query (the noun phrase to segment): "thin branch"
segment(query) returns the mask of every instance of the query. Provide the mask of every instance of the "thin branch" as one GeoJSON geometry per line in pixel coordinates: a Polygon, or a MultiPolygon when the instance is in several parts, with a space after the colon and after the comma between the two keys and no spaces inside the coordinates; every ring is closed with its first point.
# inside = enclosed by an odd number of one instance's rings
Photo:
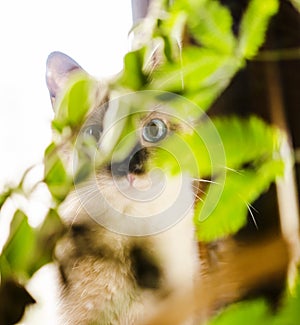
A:
{"type": "Polygon", "coordinates": [[[292,48],[273,50],[264,50],[259,52],[257,56],[252,59],[252,61],[264,61],[273,62],[291,60],[300,60],[300,47],[295,47],[297,48],[292,48]]]}

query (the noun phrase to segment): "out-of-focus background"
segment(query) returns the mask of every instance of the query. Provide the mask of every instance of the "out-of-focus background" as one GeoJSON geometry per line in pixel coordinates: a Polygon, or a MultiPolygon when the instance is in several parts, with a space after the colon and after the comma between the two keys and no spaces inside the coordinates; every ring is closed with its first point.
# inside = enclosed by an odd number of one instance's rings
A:
{"type": "Polygon", "coordinates": [[[17,182],[26,168],[42,160],[43,152],[51,139],[51,131],[50,124],[52,117],[52,110],[45,82],[45,63],[49,53],[56,50],[64,52],[73,58],[91,74],[97,77],[107,77],[120,71],[122,67],[122,58],[130,47],[128,33],[132,25],[131,4],[130,0],[114,0],[106,1],[88,0],[84,2],[76,0],[53,0],[49,1],[27,0],[0,1],[0,37],[1,41],[0,64],[0,191],[5,184],[17,182]]]}

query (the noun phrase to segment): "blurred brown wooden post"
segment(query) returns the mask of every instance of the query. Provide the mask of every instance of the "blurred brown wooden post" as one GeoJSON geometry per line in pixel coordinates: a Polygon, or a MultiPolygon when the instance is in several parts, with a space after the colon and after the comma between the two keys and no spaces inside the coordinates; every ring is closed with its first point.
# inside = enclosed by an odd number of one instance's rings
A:
{"type": "Polygon", "coordinates": [[[289,247],[289,254],[290,261],[288,279],[289,284],[293,285],[297,274],[297,270],[300,259],[299,217],[299,209],[296,176],[293,159],[292,137],[288,125],[286,117],[281,83],[279,75],[278,62],[266,62],[265,67],[265,71],[267,79],[267,84],[269,95],[269,102],[271,121],[285,133],[286,137],[281,145],[281,153],[286,165],[284,178],[276,180],[276,184],[281,230],[282,234],[289,247]]]}

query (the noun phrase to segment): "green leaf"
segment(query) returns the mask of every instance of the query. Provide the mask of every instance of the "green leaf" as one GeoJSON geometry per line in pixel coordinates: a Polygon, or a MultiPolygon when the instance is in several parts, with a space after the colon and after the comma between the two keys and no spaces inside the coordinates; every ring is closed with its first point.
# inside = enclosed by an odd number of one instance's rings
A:
{"type": "Polygon", "coordinates": [[[212,176],[212,169],[220,170],[222,168],[239,169],[245,164],[259,165],[265,161],[280,159],[279,150],[282,134],[276,129],[267,125],[261,120],[255,117],[247,119],[240,119],[236,117],[224,118],[204,119],[194,128],[192,133],[182,133],[164,140],[160,146],[158,156],[155,162],[161,167],[171,170],[175,173],[179,171],[168,157],[173,156],[180,162],[180,168],[185,171],[199,170],[196,175],[193,171],[192,173],[194,177],[212,176]],[[197,168],[192,168],[193,162],[197,164],[197,168]]]}
{"type": "Polygon", "coordinates": [[[90,80],[88,79],[83,79],[78,81],[72,86],[72,87],[69,92],[68,114],[69,122],[72,125],[78,125],[83,119],[86,115],[91,105],[89,101],[90,84],[90,80]]]}
{"type": "Polygon", "coordinates": [[[183,94],[198,104],[203,110],[207,110],[211,104],[228,85],[231,79],[240,67],[242,63],[236,59],[229,56],[219,54],[212,50],[190,46],[182,50],[182,60],[175,63],[167,63],[152,73],[153,81],[149,84],[148,89],[161,90],[183,94]]]}
{"type": "Polygon", "coordinates": [[[213,118],[212,121],[221,139],[226,155],[226,167],[234,169],[237,168],[244,164],[251,164],[260,163],[261,160],[273,159],[280,159],[279,153],[280,145],[283,135],[279,130],[274,127],[268,125],[260,119],[254,116],[253,116],[248,119],[241,119],[236,117],[218,118],[213,118]]]}
{"type": "Polygon", "coordinates": [[[260,299],[248,301],[244,301],[233,304],[226,308],[220,313],[208,322],[208,325],[239,325],[241,324],[250,325],[254,324],[259,325],[298,325],[300,320],[299,312],[300,298],[300,288],[299,273],[296,287],[296,291],[292,294],[288,293],[281,302],[279,308],[275,311],[270,309],[265,300],[260,299]]]}
{"type": "Polygon", "coordinates": [[[172,174],[184,173],[188,173],[196,178],[201,178],[216,173],[220,168],[219,166],[225,166],[225,157],[221,140],[212,124],[208,122],[201,125],[203,126],[192,133],[181,134],[177,134],[162,142],[157,150],[157,155],[152,158],[154,165],[172,174]]]}
{"type": "Polygon", "coordinates": [[[123,71],[118,81],[119,84],[125,88],[135,90],[139,90],[143,88],[147,81],[147,77],[143,71],[144,60],[145,50],[144,48],[138,50],[127,53],[124,58],[124,66],[123,71]]]}
{"type": "Polygon", "coordinates": [[[89,111],[92,105],[90,101],[90,97],[94,90],[95,85],[95,81],[90,78],[87,74],[79,73],[73,76],[69,82],[64,95],[58,103],[55,110],[56,112],[55,117],[52,124],[57,131],[61,132],[66,127],[70,127],[74,130],[78,128],[82,123],[85,117],[89,111]]]}
{"type": "Polygon", "coordinates": [[[32,259],[29,270],[30,274],[33,274],[44,265],[53,261],[53,254],[56,243],[60,237],[65,233],[65,229],[59,215],[54,209],[50,209],[44,221],[40,227],[36,231],[36,243],[34,251],[34,256],[32,259]]]}
{"type": "Polygon", "coordinates": [[[279,0],[251,0],[241,22],[240,32],[237,51],[238,56],[243,58],[250,59],[254,57],[257,53],[260,47],[263,43],[265,38],[266,31],[270,20],[273,15],[277,13],[279,6],[279,0]]]}
{"type": "Polygon", "coordinates": [[[2,279],[6,279],[12,277],[17,277],[18,279],[27,280],[42,266],[52,261],[54,248],[57,241],[65,231],[59,216],[55,210],[50,209],[42,225],[38,228],[34,228],[29,225],[27,216],[22,211],[18,210],[14,216],[11,224],[9,237],[7,240],[0,257],[0,271],[2,279]]]}
{"type": "Polygon", "coordinates": [[[284,298],[282,303],[281,308],[278,313],[274,317],[272,325],[298,325],[300,322],[299,305],[300,307],[300,278],[299,269],[298,267],[298,272],[295,284],[295,286],[292,292],[287,291],[284,298]]]}
{"type": "Polygon", "coordinates": [[[197,228],[197,233],[200,240],[207,241],[215,240],[235,233],[246,223],[248,210],[251,210],[251,203],[258,198],[261,194],[267,190],[272,182],[279,176],[283,174],[283,161],[271,161],[263,162],[259,168],[252,170],[228,171],[226,175],[225,184],[223,179],[216,178],[214,183],[210,185],[214,187],[213,191],[220,196],[214,195],[205,198],[197,204],[195,212],[195,221],[197,228]]]}
{"type": "Polygon", "coordinates": [[[58,153],[58,147],[53,143],[48,146],[45,152],[45,156],[44,160],[45,164],[45,173],[44,180],[48,187],[53,197],[59,201],[65,200],[64,199],[71,189],[73,184],[72,178],[68,174],[64,164],[58,153]]]}
{"type": "MultiPolygon", "coordinates": [[[[162,39],[164,43],[164,53],[169,61],[174,62],[180,59],[182,43],[182,39],[184,38],[185,30],[186,28],[187,14],[185,10],[175,11],[173,10],[171,15],[168,16],[168,19],[162,21],[159,28],[156,32],[162,39]]],[[[159,46],[159,44],[155,46],[159,46]]]]}
{"type": "Polygon", "coordinates": [[[6,190],[2,193],[0,193],[0,210],[1,208],[9,197],[10,197],[13,191],[13,189],[10,189],[10,188],[6,190]]]}
{"type": "Polygon", "coordinates": [[[234,304],[229,307],[219,315],[209,322],[209,325],[241,325],[239,324],[248,325],[254,325],[252,324],[261,325],[266,325],[271,324],[271,317],[270,312],[268,306],[264,300],[255,300],[257,301],[246,302],[242,302],[234,304]]]}
{"type": "Polygon", "coordinates": [[[32,275],[29,270],[31,261],[33,257],[34,252],[34,248],[36,244],[35,232],[32,227],[28,224],[28,220],[26,215],[22,211],[18,210],[15,214],[12,221],[10,228],[10,234],[8,239],[4,247],[1,255],[0,264],[2,270],[2,263],[6,263],[5,267],[7,271],[9,265],[10,270],[16,275],[21,278],[28,278],[32,275]]]}
{"type": "Polygon", "coordinates": [[[210,156],[210,162],[206,157],[205,151],[195,142],[193,151],[199,149],[199,159],[197,163],[202,174],[195,176],[202,179],[203,175],[213,180],[215,182],[210,184],[208,193],[197,205],[195,215],[198,235],[201,240],[209,241],[235,233],[246,223],[248,210],[252,202],[258,198],[260,194],[267,190],[271,183],[279,176],[283,175],[284,166],[279,151],[283,135],[276,129],[267,125],[262,121],[254,116],[249,119],[234,118],[216,118],[212,120],[214,126],[220,138],[215,137],[213,142],[213,128],[206,125],[199,125],[199,133],[202,138],[206,138],[205,144],[210,156]],[[223,170],[216,168],[221,161],[221,156],[213,158],[212,153],[220,152],[221,148],[225,152],[223,170]],[[210,170],[209,163],[215,168],[210,170]]]}
{"type": "Polygon", "coordinates": [[[209,1],[202,1],[202,4],[198,2],[193,3],[187,10],[188,18],[188,26],[193,38],[197,40],[200,45],[207,48],[215,51],[220,54],[232,54],[236,44],[236,40],[232,32],[232,18],[230,12],[226,7],[221,5],[218,1],[211,0],[209,1]]]}

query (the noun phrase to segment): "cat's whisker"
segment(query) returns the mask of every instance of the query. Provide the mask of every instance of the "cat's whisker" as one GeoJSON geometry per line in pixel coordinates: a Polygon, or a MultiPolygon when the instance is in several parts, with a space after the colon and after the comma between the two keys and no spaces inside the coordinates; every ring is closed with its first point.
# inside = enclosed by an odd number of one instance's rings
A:
{"type": "Polygon", "coordinates": [[[241,172],[236,169],[228,167],[229,166],[225,166],[223,167],[227,170],[235,173],[241,175],[241,172]]]}
{"type": "MultiPolygon", "coordinates": [[[[72,227],[76,220],[80,212],[80,211],[82,208],[82,207],[80,203],[76,208],[75,212],[74,213],[74,217],[72,219],[71,224],[70,222],[70,227],[72,227]]],[[[69,205],[73,206],[75,205],[76,207],[76,205],[79,201],[77,197],[73,197],[69,203],[68,201],[69,205]]]]}
{"type": "Polygon", "coordinates": [[[246,205],[250,215],[253,221],[255,227],[258,231],[258,225],[255,219],[254,215],[252,211],[252,209],[257,212],[257,210],[253,208],[253,206],[245,201],[244,201],[246,205]]]}
{"type": "Polygon", "coordinates": [[[200,196],[195,193],[194,194],[195,198],[201,201],[202,202],[204,202],[204,199],[200,197],[200,196]]]}
{"type": "MultiPolygon", "coordinates": [[[[87,204],[90,202],[91,202],[98,197],[98,191],[95,190],[94,186],[90,186],[90,188],[84,189],[84,193],[81,193],[81,195],[84,195],[85,199],[85,204],[87,204]]],[[[74,224],[82,208],[82,207],[81,203],[77,208],[75,212],[75,215],[73,219],[72,218],[71,226],[74,224]]],[[[78,200],[77,201],[78,203],[78,200]]]]}
{"type": "Polygon", "coordinates": [[[211,180],[199,178],[191,178],[195,181],[201,182],[205,183],[208,183],[216,185],[221,185],[219,184],[221,183],[217,182],[211,180]]]}
{"type": "Polygon", "coordinates": [[[194,185],[192,185],[192,188],[196,190],[196,191],[201,193],[206,194],[206,191],[205,191],[194,185]]]}
{"type": "Polygon", "coordinates": [[[249,207],[257,213],[259,213],[259,212],[252,204],[248,203],[247,203],[249,207]]]}

